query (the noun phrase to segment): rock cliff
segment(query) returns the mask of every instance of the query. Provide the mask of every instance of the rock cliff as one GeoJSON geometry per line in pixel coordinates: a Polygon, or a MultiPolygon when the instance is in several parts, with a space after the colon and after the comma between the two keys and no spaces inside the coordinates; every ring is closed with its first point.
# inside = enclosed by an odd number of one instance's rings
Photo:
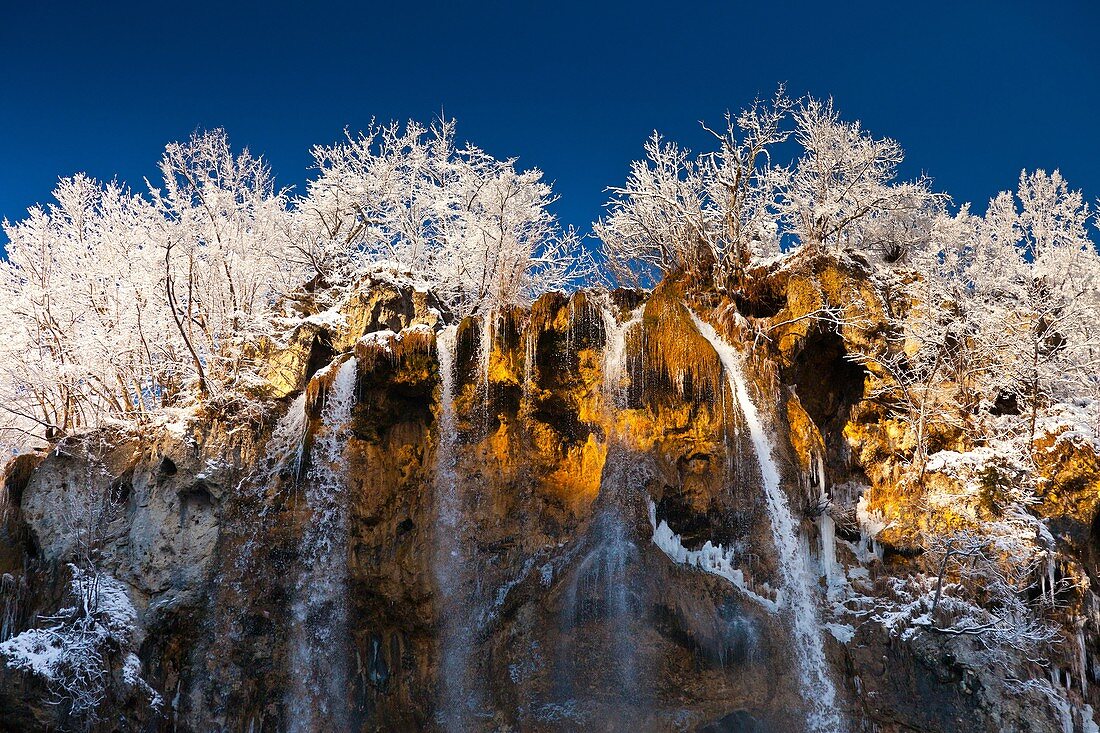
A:
{"type": "MultiPolygon", "coordinates": [[[[857,358],[886,339],[886,302],[858,262],[818,255],[753,273],[752,286],[733,300],[671,279],[654,290],[545,294],[530,307],[454,323],[432,296],[394,278],[364,279],[335,311],[320,313],[306,293],[297,304],[302,320],[286,337],[256,347],[268,380],[249,397],[262,411],[227,403],[168,413],[157,423],[67,436],[44,453],[19,456],[6,467],[0,539],[0,641],[58,622],[76,575],[90,568],[122,586],[134,608],[134,631],[107,644],[95,714],[77,715],[64,691],[31,671],[0,666],[0,727],[12,730],[292,730],[1093,731],[1100,615],[1092,585],[1100,579],[1100,454],[1090,441],[1052,428],[1027,456],[1004,456],[941,425],[930,425],[930,458],[914,472],[914,427],[878,396],[891,377],[857,358]],[[1045,559],[1018,595],[1051,632],[1038,655],[960,621],[964,602],[1005,619],[956,536],[1011,525],[1019,542],[1045,559]],[[751,406],[737,393],[716,343],[730,345],[740,360],[751,406]],[[814,647],[821,653],[828,704],[806,682],[814,647]],[[781,507],[764,490],[769,465],[778,473],[781,507]],[[801,562],[792,576],[780,544],[793,542],[801,562]],[[1034,486],[1036,502],[1015,499],[1023,485],[1034,486]],[[766,428],[768,462],[753,426],[766,428]],[[809,616],[791,601],[807,592],[809,616]]],[[[980,557],[994,568],[1014,561],[983,548],[980,557]]]]}

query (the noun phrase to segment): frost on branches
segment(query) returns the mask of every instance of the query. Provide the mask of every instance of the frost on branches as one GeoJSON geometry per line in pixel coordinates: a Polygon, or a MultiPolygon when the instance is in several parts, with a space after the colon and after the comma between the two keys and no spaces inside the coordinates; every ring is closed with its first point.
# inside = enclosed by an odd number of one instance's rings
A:
{"type": "Polygon", "coordinates": [[[0,263],[0,442],[6,455],[111,421],[144,422],[160,410],[206,402],[244,402],[261,380],[253,346],[267,336],[279,341],[284,301],[290,293],[348,287],[364,274],[387,268],[437,294],[456,317],[493,313],[506,306],[524,304],[542,292],[573,286],[591,275],[591,258],[572,229],[562,230],[548,208],[556,200],[539,170],[517,170],[514,159],[498,160],[476,147],[456,144],[454,122],[442,120],[428,129],[417,124],[376,126],[335,146],[314,148],[318,173],[301,199],[276,188],[267,164],[247,151],[235,152],[222,129],[194,135],[188,142],[168,144],[160,164],[161,180],[140,195],[115,182],[103,184],[81,174],[60,181],[52,204],[33,208],[22,222],[5,222],[7,260],[0,263]]]}
{"type": "Polygon", "coordinates": [[[0,652],[9,667],[40,678],[49,690],[48,703],[65,706],[68,713],[81,720],[94,721],[102,704],[111,696],[129,697],[136,696],[156,709],[161,703],[160,697],[141,677],[141,665],[136,653],[139,640],[135,638],[137,613],[129,598],[126,586],[109,575],[84,571],[74,565],[68,565],[72,576],[70,592],[75,604],[41,620],[40,628],[29,629],[1,643],[0,652]]]}
{"type": "Polygon", "coordinates": [[[667,274],[684,274],[714,282],[719,288],[737,286],[746,269],[796,245],[815,250],[852,248],[874,254],[887,262],[898,262],[910,249],[926,242],[935,218],[942,210],[947,197],[931,192],[928,179],[897,183],[896,170],[904,157],[900,146],[890,138],[875,139],[856,122],[843,121],[831,103],[809,98],[791,100],[781,87],[770,103],[758,101],[735,117],[727,116],[725,131],[712,132],[719,149],[694,156],[655,133],[645,144],[646,160],[633,163],[625,186],[613,188],[607,216],[593,226],[602,240],[615,277],[625,283],[650,285],[667,274]],[[783,165],[778,158],[791,136],[799,153],[783,165]]]}
{"type": "Polygon", "coordinates": [[[573,229],[562,230],[547,208],[556,200],[539,170],[516,171],[516,159],[498,160],[473,145],[456,145],[454,121],[442,120],[428,128],[411,122],[407,125],[370,126],[367,131],[336,145],[313,148],[318,174],[295,209],[296,249],[320,278],[346,277],[373,262],[390,262],[426,280],[457,316],[489,313],[509,305],[525,304],[542,292],[563,288],[590,274],[589,262],[573,229]]]}

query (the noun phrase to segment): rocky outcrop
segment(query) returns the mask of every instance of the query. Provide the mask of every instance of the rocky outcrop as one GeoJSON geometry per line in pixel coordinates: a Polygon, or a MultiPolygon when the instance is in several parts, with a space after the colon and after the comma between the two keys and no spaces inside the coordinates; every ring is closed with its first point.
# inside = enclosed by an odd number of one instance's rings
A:
{"type": "MultiPolygon", "coordinates": [[[[885,305],[857,264],[822,257],[755,274],[755,288],[730,301],[688,292],[671,280],[652,292],[549,294],[524,310],[456,323],[453,379],[455,496],[459,522],[440,519],[441,401],[440,330],[449,318],[430,295],[393,281],[364,281],[333,308],[304,295],[285,338],[260,344],[267,382],[255,390],[265,409],[260,422],[200,410],[166,416],[160,423],[64,438],[46,454],[20,457],[8,465],[0,555],[5,636],[17,633],[63,605],[68,563],[83,562],[124,583],[137,610],[141,675],[162,696],[160,706],[111,692],[92,727],[101,730],[294,730],[294,620],[306,579],[326,573],[303,549],[303,535],[320,520],[307,490],[325,456],[317,448],[339,362],[355,359],[354,403],[344,433],[341,493],[347,529],[328,561],[347,569],[342,599],[306,624],[339,615],[347,632],[327,641],[331,665],[349,671],[342,693],[349,727],[361,730],[547,730],[802,730],[809,724],[779,590],[784,585],[744,414],[728,388],[720,358],[693,325],[692,310],[751,356],[752,390],[775,435],[774,453],[812,572],[819,579],[825,656],[838,693],[837,707],[849,731],[1063,730],[1062,708],[1033,689],[1007,694],[977,654],[963,654],[955,640],[933,632],[900,633],[875,615],[874,599],[892,599],[900,579],[931,570],[915,539],[932,525],[918,498],[959,477],[933,469],[920,487],[901,481],[909,427],[867,396],[875,376],[848,358],[879,337],[885,305]],[[722,567],[679,562],[652,539],[662,522],[691,557],[722,557],[722,567]],[[822,312],[861,313],[835,328],[822,312]],[[869,532],[868,516],[882,519],[878,533],[869,532]]],[[[1056,615],[1068,642],[1052,654],[1056,692],[1065,686],[1060,669],[1072,670],[1070,717],[1081,730],[1092,687],[1097,562],[1097,455],[1054,437],[1037,446],[1043,516],[1059,543],[1055,576],[1077,578],[1056,615]]],[[[27,730],[85,725],[42,701],[50,695],[32,675],[0,669],[0,727],[27,730]]],[[[1016,667],[1046,681],[1050,672],[1025,658],[1016,667]]],[[[315,703],[314,728],[326,729],[324,704],[315,703]]]]}

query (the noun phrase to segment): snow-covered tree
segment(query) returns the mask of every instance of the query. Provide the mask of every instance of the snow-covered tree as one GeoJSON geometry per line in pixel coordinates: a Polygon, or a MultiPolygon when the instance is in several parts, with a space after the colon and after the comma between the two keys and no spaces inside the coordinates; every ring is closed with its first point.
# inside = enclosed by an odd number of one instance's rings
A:
{"type": "Polygon", "coordinates": [[[567,286],[587,274],[589,262],[574,231],[561,228],[549,210],[556,198],[538,170],[517,171],[515,159],[498,160],[477,147],[456,145],[454,121],[441,120],[426,128],[418,123],[371,125],[367,131],[338,144],[313,148],[318,174],[308,185],[307,195],[296,203],[295,250],[322,278],[344,278],[380,262],[394,263],[434,287],[457,315],[491,312],[505,306],[525,303],[538,293],[567,286]]]}
{"type": "Polygon", "coordinates": [[[646,160],[632,162],[625,186],[609,188],[614,197],[607,205],[607,216],[594,224],[594,231],[602,242],[614,275],[620,281],[648,287],[665,275],[686,273],[702,277],[723,287],[739,283],[750,260],[779,252],[778,222],[773,207],[777,180],[771,169],[771,150],[790,136],[784,125],[793,104],[781,87],[769,104],[758,100],[734,118],[727,113],[725,129],[718,131],[706,128],[718,142],[718,150],[693,156],[688,151],[654,133],[645,144],[646,160]]]}
{"type": "Polygon", "coordinates": [[[250,334],[265,327],[265,318],[278,297],[300,283],[301,272],[288,257],[288,219],[286,195],[276,190],[268,166],[246,150],[235,155],[223,129],[193,135],[188,142],[168,144],[160,164],[164,186],[151,189],[151,198],[159,216],[156,239],[164,260],[160,269],[162,285],[174,326],[188,353],[200,395],[223,387],[242,376],[241,345],[250,334]]]}
{"type": "Polygon", "coordinates": [[[188,141],[167,145],[159,167],[163,178],[143,197],[114,182],[104,185],[82,174],[59,181],[53,204],[31,209],[26,220],[5,224],[8,259],[0,263],[0,429],[6,454],[111,420],[141,421],[159,409],[206,399],[240,401],[259,383],[252,343],[279,334],[282,299],[298,287],[344,286],[385,263],[393,264],[441,297],[456,315],[484,314],[527,302],[546,290],[567,287],[591,274],[592,260],[574,230],[561,228],[549,210],[556,198],[538,170],[518,171],[514,159],[500,160],[471,145],[456,145],[453,121],[441,121],[427,129],[417,124],[377,126],[338,145],[314,149],[319,171],[304,197],[293,201],[277,187],[263,159],[232,148],[223,129],[194,134],[188,141]]]}
{"type": "Polygon", "coordinates": [[[779,191],[776,206],[784,226],[805,246],[816,249],[846,247],[877,253],[888,263],[900,260],[910,248],[927,240],[934,216],[942,205],[943,197],[932,193],[927,179],[896,183],[897,168],[904,158],[900,144],[889,138],[874,138],[859,123],[842,120],[831,99],[824,101],[806,97],[793,112],[796,125],[794,138],[803,151],[791,165],[773,171],[779,191]]]}
{"type": "Polygon", "coordinates": [[[1057,171],[1049,175],[1041,171],[1022,173],[1016,198],[1004,191],[992,200],[984,218],[978,221],[966,270],[956,277],[968,297],[967,316],[973,323],[973,338],[968,342],[986,371],[984,385],[987,399],[1005,396],[1029,418],[1019,430],[1030,443],[1040,416],[1050,405],[1094,394],[1100,366],[1100,338],[1095,317],[1100,289],[1100,254],[1088,235],[1089,208],[1078,191],[1071,190],[1057,171]]]}
{"type": "Polygon", "coordinates": [[[601,240],[614,276],[620,281],[632,285],[651,286],[668,274],[699,273],[709,277],[716,260],[720,230],[708,199],[704,165],[690,156],[690,152],[654,133],[645,144],[646,160],[632,162],[625,186],[610,189],[616,198],[608,204],[608,216],[592,225],[601,240]]]}
{"type": "Polygon", "coordinates": [[[166,326],[155,278],[155,250],[150,242],[151,206],[116,184],[102,185],[82,174],[59,182],[52,205],[32,209],[26,221],[5,224],[8,258],[0,271],[0,328],[3,332],[2,406],[15,419],[12,430],[42,439],[97,422],[102,414],[143,413],[160,406],[157,386],[163,378],[164,353],[153,345],[166,326]]]}
{"type": "Polygon", "coordinates": [[[890,138],[874,138],[857,122],[842,121],[831,100],[790,100],[781,89],[769,104],[758,101],[735,118],[727,117],[725,131],[713,132],[720,149],[696,156],[655,134],[645,144],[646,160],[633,162],[625,185],[613,188],[607,216],[593,226],[619,279],[647,285],[670,273],[688,273],[712,281],[724,288],[743,286],[742,275],[752,262],[779,253],[785,243],[814,249],[856,249],[888,264],[902,260],[910,250],[927,245],[936,219],[941,214],[947,197],[932,192],[927,178],[905,183],[896,180],[897,168],[903,158],[901,147],[890,138]],[[792,133],[798,152],[786,165],[774,158],[792,133]],[[793,132],[784,124],[793,117],[793,132]]]}
{"type": "Polygon", "coordinates": [[[40,619],[40,627],[28,629],[0,643],[0,656],[10,668],[36,676],[47,686],[49,704],[63,706],[65,713],[90,728],[100,719],[101,706],[111,697],[122,703],[132,696],[157,709],[162,703],[161,696],[142,678],[136,625],[137,613],[124,584],[107,574],[89,572],[70,564],[70,593],[74,603],[40,619]]]}

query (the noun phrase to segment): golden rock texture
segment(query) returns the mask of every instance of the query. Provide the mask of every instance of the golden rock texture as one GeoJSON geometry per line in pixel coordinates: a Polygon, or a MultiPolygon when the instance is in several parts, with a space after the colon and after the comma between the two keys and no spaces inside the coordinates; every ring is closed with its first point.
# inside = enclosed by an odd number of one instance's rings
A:
{"type": "MultiPolygon", "coordinates": [[[[294,601],[302,592],[303,537],[316,518],[308,498],[337,360],[356,359],[354,403],[347,427],[341,500],[348,522],[330,565],[346,568],[346,638],[331,639],[332,665],[349,670],[345,700],[350,728],[362,731],[447,729],[439,689],[461,683],[472,707],[461,715],[470,730],[800,730],[803,701],[789,643],[789,620],[766,607],[782,584],[753,448],[718,355],[695,329],[689,307],[747,354],[755,401],[776,433],[775,451],[797,526],[815,548],[824,511],[836,518],[838,558],[883,593],[892,580],[929,569],[920,556],[925,533],[997,518],[989,503],[930,512],[928,496],[961,491],[955,477],[938,470],[912,475],[913,426],[868,396],[885,377],[847,358],[871,349],[883,335],[887,304],[858,265],[819,255],[753,274],[751,289],[733,299],[693,292],[688,284],[668,280],[652,292],[546,294],[526,308],[458,323],[454,358],[455,462],[453,491],[460,520],[452,527],[440,519],[439,462],[445,458],[438,332],[447,316],[435,299],[408,286],[365,280],[330,315],[297,322],[283,341],[264,341],[253,355],[265,363],[267,418],[256,426],[201,412],[139,433],[66,440],[48,455],[23,456],[8,465],[0,557],[13,631],[58,607],[67,577],[63,559],[83,540],[52,510],[88,475],[93,497],[110,496],[116,505],[94,539],[99,564],[130,587],[141,614],[143,671],[170,704],[155,711],[131,699],[111,699],[101,729],[283,731],[289,721],[294,601]],[[675,563],[652,542],[651,512],[694,551],[709,543],[734,549],[744,588],[701,569],[675,563]],[[273,451],[275,428],[304,392],[301,460],[273,451]],[[864,560],[856,504],[878,515],[884,526],[874,540],[883,560],[864,560]],[[625,330],[620,372],[608,372],[609,337],[639,310],[635,324],[625,330]],[[461,660],[461,680],[441,680],[447,656],[461,660]],[[825,314],[847,315],[837,329],[825,314]]],[[[848,644],[823,631],[826,655],[850,731],[1025,730],[1030,704],[974,690],[979,674],[927,634],[905,643],[873,623],[847,620],[860,628],[848,644]]],[[[1091,447],[1048,436],[1034,446],[1043,516],[1060,542],[1060,576],[1078,580],[1065,602],[1065,631],[1088,612],[1083,587],[1100,572],[1100,459],[1091,447]]],[[[33,702],[38,682],[0,671],[0,727],[31,729],[70,724],[56,709],[33,702]]],[[[1035,718],[1030,731],[1059,731],[1059,721],[1035,718]]],[[[306,318],[320,309],[311,295],[295,305],[306,318]]],[[[1075,651],[1055,656],[1055,666],[1072,666],[1075,651]]],[[[969,448],[945,435],[943,447],[969,448]]]]}

